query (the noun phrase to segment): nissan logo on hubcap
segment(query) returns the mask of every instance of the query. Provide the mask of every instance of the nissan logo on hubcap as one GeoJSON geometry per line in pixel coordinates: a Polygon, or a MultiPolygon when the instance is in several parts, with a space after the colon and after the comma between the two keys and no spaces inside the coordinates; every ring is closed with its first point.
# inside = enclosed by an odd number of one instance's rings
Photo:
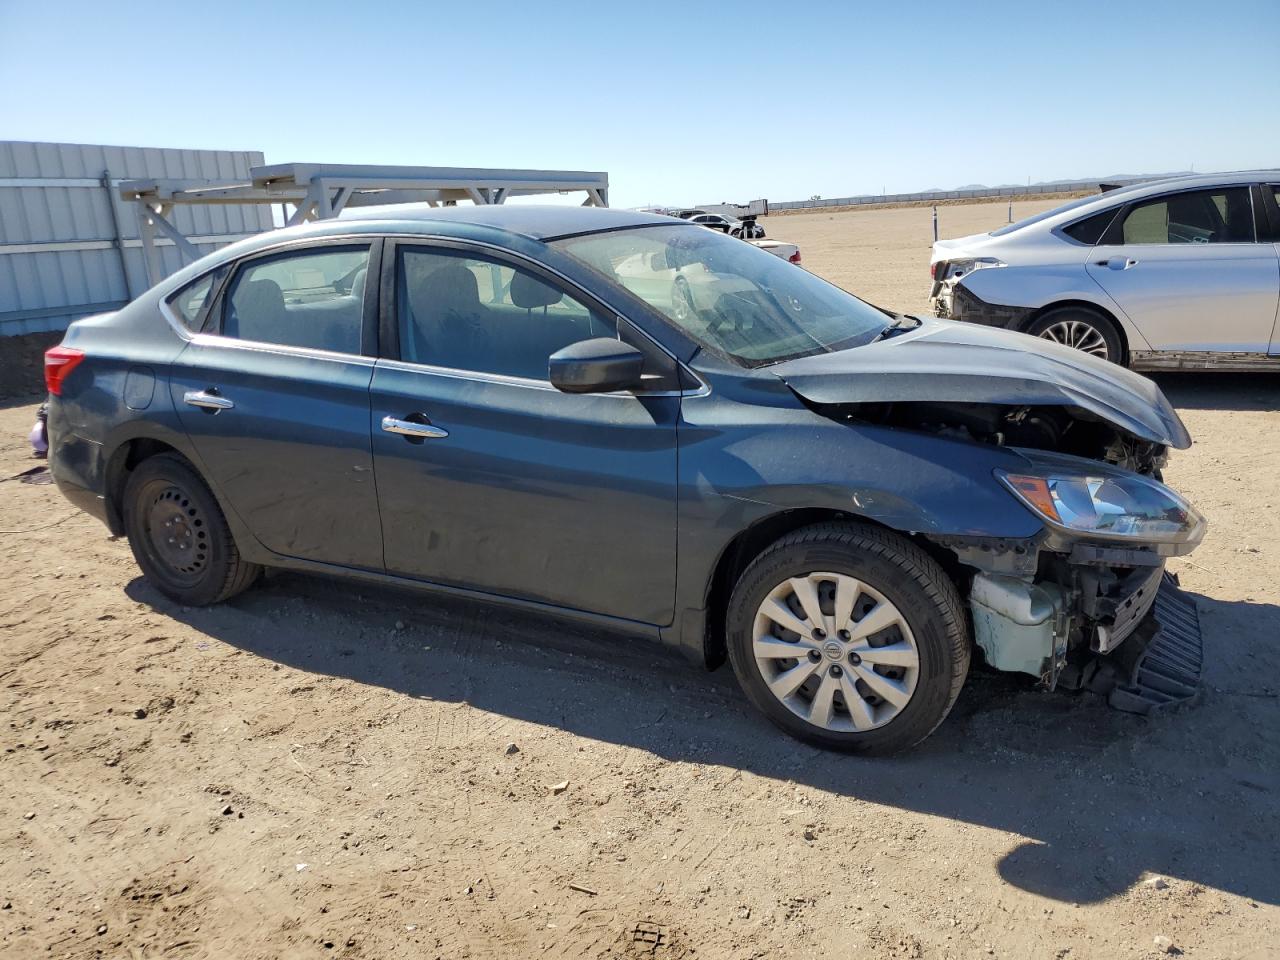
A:
{"type": "Polygon", "coordinates": [[[839,643],[835,641],[829,641],[824,644],[822,648],[827,658],[834,660],[840,660],[843,656],[843,646],[839,643]]]}

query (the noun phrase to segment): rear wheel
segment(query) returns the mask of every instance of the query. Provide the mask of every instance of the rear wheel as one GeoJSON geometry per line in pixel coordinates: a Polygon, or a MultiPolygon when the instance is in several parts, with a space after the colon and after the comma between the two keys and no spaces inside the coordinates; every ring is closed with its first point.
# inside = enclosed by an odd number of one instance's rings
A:
{"type": "Polygon", "coordinates": [[[885,754],[905,749],[924,739],[942,722],[954,703],[969,668],[970,646],[958,592],[938,563],[910,542],[884,530],[852,524],[832,524],[805,528],[773,544],[747,568],[733,592],[727,618],[727,646],[734,672],[751,702],[786,732],[821,746],[858,753],[885,754]]]}
{"type": "Polygon", "coordinates": [[[262,571],[258,565],[246,562],[240,556],[222,512],[207,485],[187,462],[171,454],[161,454],[143,461],[130,474],[123,497],[123,523],[135,559],[147,579],[164,595],[184,605],[199,606],[220,602],[248,588],[262,571]]]}
{"type": "Polygon", "coordinates": [[[1081,307],[1064,307],[1050,311],[1033,322],[1025,332],[1061,344],[1118,364],[1122,362],[1123,354],[1121,339],[1114,325],[1107,317],[1096,311],[1081,307]]]}

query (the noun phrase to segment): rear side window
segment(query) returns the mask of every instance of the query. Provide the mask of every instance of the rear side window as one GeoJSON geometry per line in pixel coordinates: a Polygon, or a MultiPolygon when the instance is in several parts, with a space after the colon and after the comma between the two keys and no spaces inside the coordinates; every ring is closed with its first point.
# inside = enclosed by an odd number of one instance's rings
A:
{"type": "Polygon", "coordinates": [[[330,248],[287,254],[249,263],[236,276],[224,303],[222,330],[224,336],[267,343],[353,354],[361,353],[364,297],[369,257],[369,248],[330,248]]]}
{"type": "Polygon", "coordinates": [[[1173,194],[1135,205],[1125,216],[1121,231],[1124,244],[1226,243],[1254,241],[1254,221],[1248,187],[1233,187],[1173,194]]]}
{"type": "Polygon", "coordinates": [[[1117,210],[1112,208],[1062,228],[1062,232],[1078,242],[1092,246],[1098,243],[1116,216],[1117,210]]]}

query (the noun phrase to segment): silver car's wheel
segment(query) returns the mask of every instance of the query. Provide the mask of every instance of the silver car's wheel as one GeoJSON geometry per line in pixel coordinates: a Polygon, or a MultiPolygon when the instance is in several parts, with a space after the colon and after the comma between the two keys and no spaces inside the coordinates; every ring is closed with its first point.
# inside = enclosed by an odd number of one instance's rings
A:
{"type": "Polygon", "coordinates": [[[906,618],[883,594],[852,576],[829,572],[817,572],[784,580],[770,591],[758,608],[754,621],[752,646],[755,663],[770,692],[797,717],[824,730],[839,733],[870,731],[889,723],[906,707],[915,693],[920,667],[920,654],[906,618]]]}
{"type": "Polygon", "coordinates": [[[1107,360],[1112,360],[1106,339],[1101,331],[1091,323],[1082,320],[1064,319],[1050,325],[1040,332],[1040,337],[1107,360]]]}

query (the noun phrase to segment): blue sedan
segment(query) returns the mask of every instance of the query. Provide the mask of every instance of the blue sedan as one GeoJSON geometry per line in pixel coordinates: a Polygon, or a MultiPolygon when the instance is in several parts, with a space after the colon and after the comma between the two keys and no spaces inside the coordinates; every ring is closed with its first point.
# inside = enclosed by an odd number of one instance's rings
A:
{"type": "MultiPolygon", "coordinates": [[[[222,602],[251,586],[265,566],[387,582],[528,608],[656,638],[709,668],[730,660],[746,697],[786,731],[823,746],[871,754],[901,750],[925,738],[951,710],[974,656],[1052,688],[1095,675],[1098,657],[1139,663],[1159,650],[1175,588],[1161,576],[1165,558],[1192,551],[1205,532],[1201,515],[1159,479],[1169,450],[1191,442],[1175,412],[1151,381],[1078,352],[1001,330],[893,315],[745,243],[671,218],[606,209],[492,205],[334,220],[261,235],[222,250],[172,276],[118,312],[77,321],[46,357],[52,473],[65,496],[128,539],[143,574],[164,595],[187,606],[222,602]]],[[[1112,673],[1113,687],[1141,700],[1150,693],[1130,667],[1112,673]]]]}

